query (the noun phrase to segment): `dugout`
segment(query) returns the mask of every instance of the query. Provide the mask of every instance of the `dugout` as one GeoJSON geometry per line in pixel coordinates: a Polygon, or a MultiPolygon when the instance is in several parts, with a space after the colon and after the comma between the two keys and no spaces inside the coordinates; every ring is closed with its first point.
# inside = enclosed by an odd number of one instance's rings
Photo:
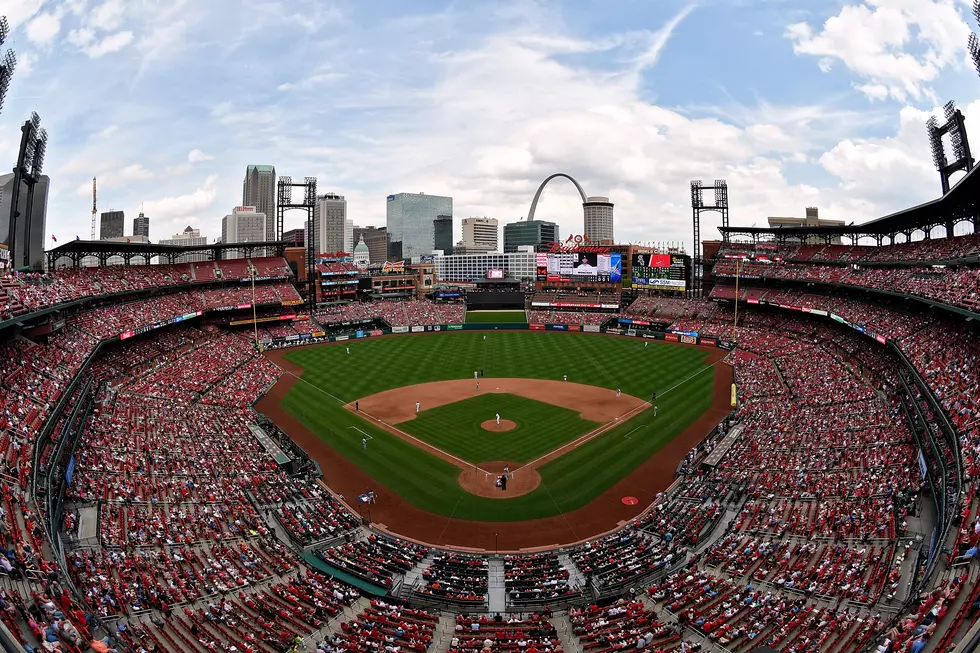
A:
{"type": "Polygon", "coordinates": [[[466,291],[465,300],[468,310],[525,310],[525,294],[518,280],[510,278],[502,279],[488,279],[477,281],[475,287],[466,291]]]}

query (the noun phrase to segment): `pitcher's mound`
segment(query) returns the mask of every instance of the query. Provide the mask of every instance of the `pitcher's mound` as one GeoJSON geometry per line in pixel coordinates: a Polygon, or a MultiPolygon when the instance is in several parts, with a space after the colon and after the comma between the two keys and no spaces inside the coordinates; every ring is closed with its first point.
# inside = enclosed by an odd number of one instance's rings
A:
{"type": "Polygon", "coordinates": [[[520,467],[521,463],[497,461],[480,463],[477,468],[472,467],[461,472],[458,478],[459,485],[465,490],[480,497],[501,499],[517,497],[528,493],[537,488],[541,481],[540,475],[535,469],[528,467],[520,467]],[[511,476],[508,481],[506,490],[502,490],[495,485],[498,477],[502,475],[505,466],[509,466],[511,476]]]}
{"type": "Polygon", "coordinates": [[[515,422],[501,418],[499,426],[494,418],[481,423],[481,427],[485,430],[495,432],[502,432],[512,430],[517,426],[515,422]]]}

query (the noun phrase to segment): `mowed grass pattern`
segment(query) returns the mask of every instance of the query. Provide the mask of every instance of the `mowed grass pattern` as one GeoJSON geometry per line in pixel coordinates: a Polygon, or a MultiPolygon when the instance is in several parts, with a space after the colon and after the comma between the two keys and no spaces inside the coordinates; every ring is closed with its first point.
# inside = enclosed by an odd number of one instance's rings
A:
{"type": "Polygon", "coordinates": [[[527,323],[527,315],[525,311],[491,310],[485,311],[466,311],[465,323],[527,323]]]}
{"type": "Polygon", "coordinates": [[[472,398],[423,411],[413,419],[399,424],[398,428],[415,436],[459,458],[474,463],[498,461],[529,462],[596,428],[600,424],[583,419],[575,411],[514,395],[498,393],[487,393],[472,398]],[[482,421],[495,419],[496,413],[518,425],[513,430],[502,432],[490,432],[481,428],[482,421]]]}
{"type": "Polygon", "coordinates": [[[484,333],[464,332],[370,339],[289,351],[285,357],[306,370],[281,404],[335,450],[391,490],[422,509],[445,516],[484,521],[511,521],[547,517],[582,507],[650,457],[710,407],[714,370],[706,368],[704,352],[691,347],[588,334],[517,331],[484,333]],[[645,399],[658,392],[659,417],[654,418],[650,409],[540,468],[543,484],[533,492],[510,499],[483,499],[462,490],[456,482],[460,469],[427,453],[342,407],[344,403],[387,389],[438,380],[472,378],[473,371],[483,368],[487,377],[513,377],[559,379],[567,373],[569,380],[614,389],[645,399]],[[373,436],[366,450],[361,447],[362,434],[356,428],[373,436]]]}

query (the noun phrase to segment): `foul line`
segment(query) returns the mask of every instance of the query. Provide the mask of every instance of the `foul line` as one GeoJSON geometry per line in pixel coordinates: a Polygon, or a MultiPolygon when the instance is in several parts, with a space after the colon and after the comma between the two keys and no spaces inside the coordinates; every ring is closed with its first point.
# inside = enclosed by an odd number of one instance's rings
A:
{"type": "MultiPolygon", "coordinates": [[[[573,441],[559,447],[518,468],[531,467],[542,460],[551,456],[557,452],[583,445],[619,425],[618,423],[635,412],[644,410],[653,405],[648,401],[646,401],[622,415],[573,441]]],[[[688,382],[718,364],[720,360],[709,365],[657,395],[658,399],[688,382]]]]}
{"type": "Polygon", "coordinates": [[[357,431],[366,436],[366,438],[364,439],[370,440],[374,437],[355,426],[349,426],[348,430],[352,429],[357,431]]]}
{"type": "MultiPolygon", "coordinates": [[[[364,411],[356,411],[357,414],[364,415],[393,430],[405,438],[409,439],[418,444],[420,449],[436,451],[440,454],[461,464],[464,471],[470,468],[489,474],[489,472],[469,462],[459,458],[399,429],[364,411]]],[[[345,402],[316,385],[309,382],[297,375],[280,367],[283,372],[306,384],[324,394],[332,398],[345,407],[349,407],[351,403],[345,402]]]]}

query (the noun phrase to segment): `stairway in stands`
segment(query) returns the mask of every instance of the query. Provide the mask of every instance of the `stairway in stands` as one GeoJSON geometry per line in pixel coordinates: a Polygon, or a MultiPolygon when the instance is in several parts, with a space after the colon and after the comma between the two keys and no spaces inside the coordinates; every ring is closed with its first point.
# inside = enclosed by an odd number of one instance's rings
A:
{"type": "Polygon", "coordinates": [[[488,565],[489,582],[488,587],[488,598],[489,610],[491,614],[506,612],[506,595],[503,560],[498,557],[489,558],[488,565]]]}

